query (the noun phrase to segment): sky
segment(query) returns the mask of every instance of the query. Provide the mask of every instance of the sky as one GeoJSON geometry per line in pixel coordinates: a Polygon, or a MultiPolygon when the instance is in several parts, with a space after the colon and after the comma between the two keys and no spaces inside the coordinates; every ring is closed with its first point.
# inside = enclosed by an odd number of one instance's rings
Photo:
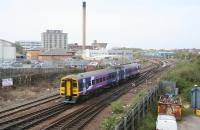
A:
{"type": "MultiPolygon", "coordinates": [[[[87,4],[87,44],[89,44],[96,40],[100,42],[105,42],[109,43],[109,47],[123,47],[142,48],[147,49],[151,48],[160,49],[194,48],[200,48],[200,0],[86,0],[87,4]]],[[[68,33],[68,43],[81,43],[82,39],[82,0],[0,0],[0,39],[4,39],[12,42],[20,40],[41,40],[41,33],[46,31],[48,29],[62,30],[66,33],[68,33]]]]}

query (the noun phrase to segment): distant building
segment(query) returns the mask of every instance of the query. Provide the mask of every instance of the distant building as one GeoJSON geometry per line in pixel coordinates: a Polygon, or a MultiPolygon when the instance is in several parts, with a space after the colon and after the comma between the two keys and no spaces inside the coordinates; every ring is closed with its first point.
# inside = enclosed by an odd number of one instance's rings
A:
{"type": "Polygon", "coordinates": [[[144,56],[151,57],[165,58],[171,58],[175,57],[176,53],[172,51],[162,51],[152,50],[148,50],[144,52],[144,56]]]}
{"type": "Polygon", "coordinates": [[[84,58],[89,59],[97,59],[95,60],[104,59],[110,57],[115,58],[126,59],[130,59],[128,60],[133,61],[133,52],[130,50],[124,50],[112,49],[108,50],[104,49],[96,50],[90,50],[88,49],[85,51],[84,58]]]}
{"type": "Polygon", "coordinates": [[[106,49],[108,43],[98,43],[97,40],[93,40],[95,41],[90,45],[94,47],[94,49],[106,49]]]}
{"type": "MultiPolygon", "coordinates": [[[[93,41],[95,42],[90,45],[86,45],[85,48],[85,49],[94,50],[106,49],[107,45],[107,43],[97,43],[97,41],[93,41]]],[[[73,51],[81,51],[82,49],[82,45],[77,44],[79,43],[75,43],[73,44],[68,44],[68,50],[73,51]]]]}
{"type": "Polygon", "coordinates": [[[7,61],[17,60],[16,59],[16,47],[13,47],[13,45],[14,43],[4,40],[0,39],[0,62],[7,61]]]}
{"type": "Polygon", "coordinates": [[[63,33],[63,31],[61,30],[47,30],[47,31],[42,33],[41,35],[41,39],[44,49],[48,50],[53,49],[63,49],[67,50],[68,39],[68,35],[67,33],[63,33]]]}
{"type": "Polygon", "coordinates": [[[16,43],[20,44],[24,49],[25,51],[32,50],[36,48],[42,48],[42,43],[38,41],[16,41],[16,43]]]}
{"type": "Polygon", "coordinates": [[[44,61],[63,61],[70,57],[70,58],[75,55],[75,52],[70,51],[70,53],[68,50],[68,52],[64,49],[50,49],[50,50],[43,52],[39,55],[38,59],[44,61]]]}
{"type": "MultiPolygon", "coordinates": [[[[77,51],[75,52],[80,51],[82,50],[82,45],[77,44],[79,43],[76,43],[72,44],[68,44],[68,50],[71,51],[77,51]]],[[[93,49],[93,46],[89,45],[85,45],[85,49],[93,49]]]]}
{"type": "Polygon", "coordinates": [[[159,51],[158,53],[160,57],[167,58],[174,58],[176,54],[175,52],[169,51],[159,51]]]}
{"type": "Polygon", "coordinates": [[[40,48],[33,48],[35,49],[31,49],[27,51],[26,56],[28,60],[38,60],[39,58],[39,56],[42,52],[40,48]]]}

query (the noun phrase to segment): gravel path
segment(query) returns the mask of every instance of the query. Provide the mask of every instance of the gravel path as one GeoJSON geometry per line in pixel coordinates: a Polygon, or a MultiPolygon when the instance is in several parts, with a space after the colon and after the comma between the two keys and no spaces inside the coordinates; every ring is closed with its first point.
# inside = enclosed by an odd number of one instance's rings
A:
{"type": "Polygon", "coordinates": [[[184,117],[181,122],[178,123],[178,130],[200,130],[200,117],[195,116],[193,115],[189,115],[191,116],[184,117]]]}

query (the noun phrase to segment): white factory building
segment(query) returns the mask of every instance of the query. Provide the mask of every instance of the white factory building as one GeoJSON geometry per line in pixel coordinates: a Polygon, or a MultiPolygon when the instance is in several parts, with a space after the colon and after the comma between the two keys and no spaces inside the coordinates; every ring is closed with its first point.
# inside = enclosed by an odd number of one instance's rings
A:
{"type": "Polygon", "coordinates": [[[16,41],[16,43],[21,45],[24,49],[25,51],[32,50],[36,48],[42,48],[42,43],[39,41],[16,41]]]}
{"type": "Polygon", "coordinates": [[[44,32],[41,34],[41,38],[42,44],[44,48],[44,49],[48,50],[53,49],[63,49],[67,50],[68,39],[68,35],[67,33],[63,33],[63,31],[61,30],[46,30],[46,32],[44,32]]]}
{"type": "Polygon", "coordinates": [[[133,52],[131,50],[127,50],[113,49],[108,49],[110,50],[104,49],[96,50],[92,50],[86,49],[88,50],[85,50],[84,58],[87,59],[93,59],[97,60],[104,59],[109,57],[118,58],[122,58],[132,61],[133,59],[133,52]]]}
{"type": "Polygon", "coordinates": [[[7,61],[12,61],[16,59],[16,47],[13,47],[13,43],[5,40],[0,39],[0,62],[7,61]]]}

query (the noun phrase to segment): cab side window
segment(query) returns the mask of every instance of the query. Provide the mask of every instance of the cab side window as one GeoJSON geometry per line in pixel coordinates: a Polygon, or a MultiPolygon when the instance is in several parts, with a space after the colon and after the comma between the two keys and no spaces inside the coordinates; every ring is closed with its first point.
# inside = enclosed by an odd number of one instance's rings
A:
{"type": "Polygon", "coordinates": [[[65,87],[66,85],[66,81],[64,79],[61,83],[61,87],[65,87]]]}
{"type": "Polygon", "coordinates": [[[73,87],[77,87],[77,82],[74,80],[73,79],[72,85],[73,87]]]}

